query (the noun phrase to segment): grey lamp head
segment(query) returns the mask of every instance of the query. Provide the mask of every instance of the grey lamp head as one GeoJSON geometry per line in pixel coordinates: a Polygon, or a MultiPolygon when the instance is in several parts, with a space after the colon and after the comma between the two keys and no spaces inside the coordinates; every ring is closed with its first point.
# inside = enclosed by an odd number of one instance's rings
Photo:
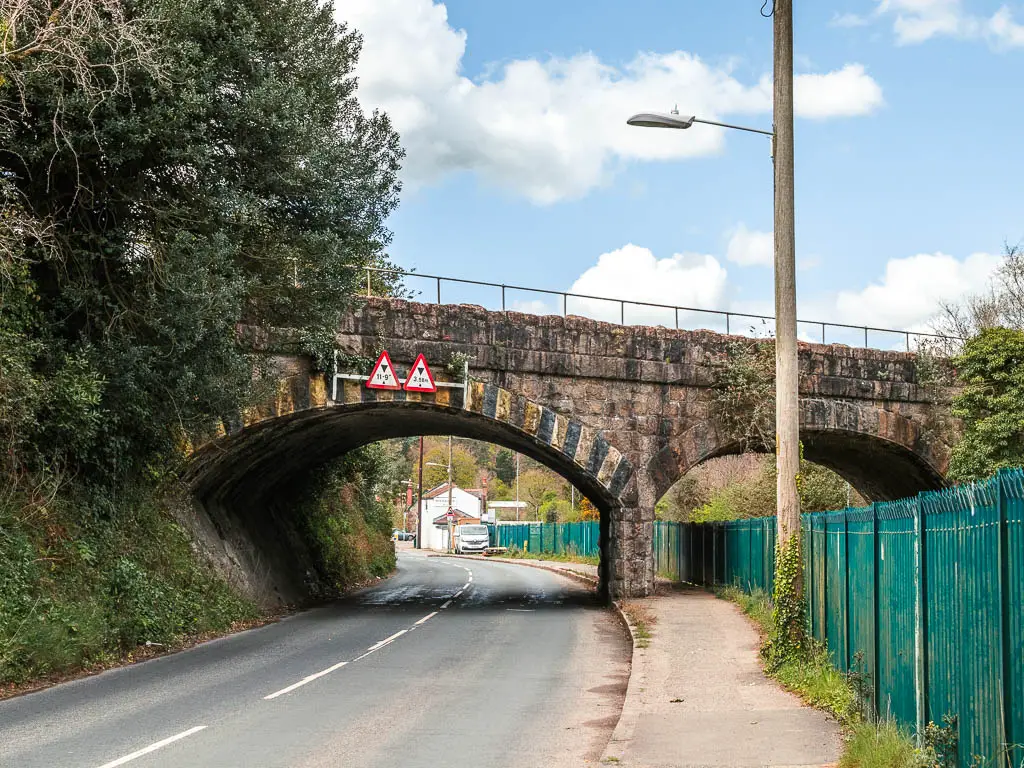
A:
{"type": "Polygon", "coordinates": [[[681,115],[675,109],[671,113],[643,112],[634,115],[627,120],[627,124],[632,126],[683,129],[691,128],[695,120],[695,116],[681,115]]]}

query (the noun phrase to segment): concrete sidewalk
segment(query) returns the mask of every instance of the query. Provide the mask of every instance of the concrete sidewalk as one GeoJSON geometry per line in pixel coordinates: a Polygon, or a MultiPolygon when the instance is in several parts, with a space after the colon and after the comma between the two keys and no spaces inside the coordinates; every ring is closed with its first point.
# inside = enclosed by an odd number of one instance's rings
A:
{"type": "Polygon", "coordinates": [[[697,589],[668,588],[661,584],[657,597],[628,602],[655,617],[647,647],[634,647],[632,674],[621,718],[603,757],[604,762],[640,768],[677,768],[685,766],[820,766],[833,764],[840,754],[841,738],[838,724],[821,712],[806,706],[764,675],[758,659],[759,638],[753,626],[734,604],[697,589]]]}

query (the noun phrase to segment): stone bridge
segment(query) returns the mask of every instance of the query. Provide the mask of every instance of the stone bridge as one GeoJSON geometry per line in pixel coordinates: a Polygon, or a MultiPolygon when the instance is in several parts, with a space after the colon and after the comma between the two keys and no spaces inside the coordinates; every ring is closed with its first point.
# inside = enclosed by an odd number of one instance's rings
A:
{"type": "MultiPolygon", "coordinates": [[[[612,325],[582,318],[490,312],[476,306],[423,304],[399,300],[364,299],[344,317],[337,335],[337,347],[348,357],[372,358],[385,347],[399,371],[423,352],[440,380],[445,378],[445,364],[466,357],[472,379],[464,402],[462,389],[440,388],[436,395],[368,390],[357,381],[340,382],[335,400],[325,375],[311,372],[307,359],[279,358],[286,380],[274,402],[225,423],[219,434],[198,442],[185,474],[197,497],[218,525],[239,528],[294,478],[351,449],[380,439],[425,434],[453,434],[497,443],[529,456],[556,470],[591,499],[601,512],[603,589],[613,597],[649,594],[653,586],[652,526],[655,503],[686,472],[707,459],[740,451],[740,443],[720,427],[713,399],[717,378],[729,356],[730,337],[709,332],[612,325]]],[[[948,410],[920,382],[914,354],[801,343],[801,434],[805,458],[835,470],[870,500],[886,500],[942,486],[950,449],[936,427],[948,410]]]]}

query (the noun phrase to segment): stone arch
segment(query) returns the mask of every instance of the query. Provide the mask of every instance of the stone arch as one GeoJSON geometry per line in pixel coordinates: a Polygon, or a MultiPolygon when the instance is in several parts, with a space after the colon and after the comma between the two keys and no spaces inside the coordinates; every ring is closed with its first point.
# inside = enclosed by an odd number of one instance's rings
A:
{"type": "Polygon", "coordinates": [[[297,373],[282,381],[274,401],[223,423],[212,434],[194,439],[183,476],[199,503],[208,508],[229,509],[235,519],[245,515],[244,510],[257,508],[291,479],[357,447],[383,439],[426,434],[453,434],[506,446],[543,463],[570,481],[593,501],[601,513],[602,566],[601,583],[603,593],[616,597],[632,590],[621,568],[612,568],[610,564],[622,558],[631,545],[621,539],[629,534],[629,527],[619,523],[622,513],[635,505],[636,486],[632,464],[601,432],[577,420],[495,385],[471,382],[465,404],[461,388],[438,389],[437,394],[373,391],[352,380],[339,387],[336,399],[330,399],[322,376],[297,373]]]}
{"type": "MultiPolygon", "coordinates": [[[[878,501],[907,497],[926,490],[934,490],[945,486],[944,474],[949,461],[949,446],[930,435],[926,426],[897,412],[880,408],[873,404],[802,397],[800,404],[800,433],[806,459],[834,470],[865,497],[878,501]]],[[[647,468],[661,496],[687,471],[712,458],[741,452],[742,447],[735,439],[723,434],[710,422],[701,422],[692,427],[650,461],[647,468]]]]}

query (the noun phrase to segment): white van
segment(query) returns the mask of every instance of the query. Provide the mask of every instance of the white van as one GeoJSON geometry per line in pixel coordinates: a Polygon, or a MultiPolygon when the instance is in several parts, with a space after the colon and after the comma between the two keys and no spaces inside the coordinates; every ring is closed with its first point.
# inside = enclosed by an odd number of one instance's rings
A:
{"type": "Polygon", "coordinates": [[[485,551],[489,545],[489,534],[487,526],[482,524],[467,524],[456,527],[455,535],[455,550],[457,554],[470,553],[477,553],[485,551]]]}

